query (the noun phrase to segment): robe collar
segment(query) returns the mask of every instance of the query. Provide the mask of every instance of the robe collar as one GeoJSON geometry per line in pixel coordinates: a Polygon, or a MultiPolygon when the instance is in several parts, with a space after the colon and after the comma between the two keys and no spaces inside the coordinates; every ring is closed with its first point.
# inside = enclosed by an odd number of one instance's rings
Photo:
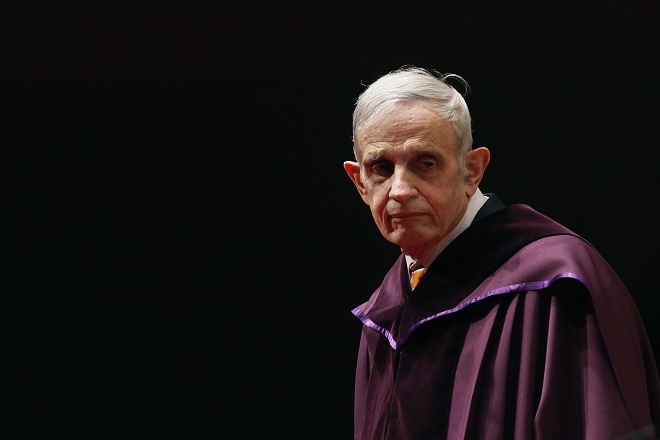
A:
{"type": "Polygon", "coordinates": [[[391,347],[398,349],[405,343],[419,325],[463,306],[462,302],[491,274],[524,246],[543,237],[562,234],[575,235],[572,231],[525,205],[513,205],[506,207],[493,194],[476,216],[473,224],[448,245],[430,266],[412,296],[405,256],[401,255],[385,276],[383,282],[367,302],[354,309],[353,313],[366,325],[379,332],[389,339],[391,347]]]}
{"type": "Polygon", "coordinates": [[[409,268],[414,264],[421,264],[421,267],[429,267],[441,252],[459,235],[470,226],[479,211],[487,201],[489,197],[483,194],[478,187],[476,191],[469,199],[465,213],[455,228],[433,249],[432,256],[428,261],[423,261],[415,260],[411,257],[407,255],[405,256],[407,264],[409,268]]]}

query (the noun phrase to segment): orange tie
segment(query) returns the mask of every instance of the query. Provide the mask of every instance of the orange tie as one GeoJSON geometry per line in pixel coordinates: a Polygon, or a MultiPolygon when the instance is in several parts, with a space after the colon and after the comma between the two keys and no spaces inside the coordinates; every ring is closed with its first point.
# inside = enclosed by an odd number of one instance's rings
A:
{"type": "Polygon", "coordinates": [[[411,284],[413,290],[417,285],[425,273],[427,269],[425,268],[421,268],[411,273],[411,284]]]}

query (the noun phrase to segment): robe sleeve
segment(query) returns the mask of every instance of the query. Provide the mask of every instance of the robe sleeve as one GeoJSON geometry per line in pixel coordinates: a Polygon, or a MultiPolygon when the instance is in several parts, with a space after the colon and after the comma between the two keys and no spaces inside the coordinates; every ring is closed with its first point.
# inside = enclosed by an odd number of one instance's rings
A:
{"type": "Polygon", "coordinates": [[[523,292],[500,298],[485,317],[474,322],[467,335],[455,382],[448,438],[474,439],[601,440],[651,440],[656,438],[654,424],[658,422],[657,381],[646,382],[646,377],[657,377],[655,366],[644,362],[642,355],[623,363],[610,355],[610,349],[602,331],[603,325],[608,329],[607,333],[618,332],[618,341],[628,341],[634,346],[647,337],[632,323],[620,325],[622,321],[608,322],[596,314],[590,294],[582,283],[572,280],[558,281],[547,289],[523,292]]]}
{"type": "MultiPolygon", "coordinates": [[[[555,287],[559,292],[551,295],[547,326],[547,340],[540,397],[534,420],[535,437],[540,440],[563,439],[654,439],[652,426],[648,426],[649,420],[636,420],[643,415],[634,414],[625,400],[623,391],[613,369],[628,370],[622,374],[634,374],[636,366],[633,359],[629,365],[613,365],[588,293],[581,285],[575,282],[567,282],[555,287]]],[[[628,328],[619,328],[620,332],[629,332],[628,328]]],[[[631,333],[629,339],[637,338],[637,334],[631,333]]],[[[602,325],[607,326],[611,324],[603,321],[602,325]]]]}
{"type": "Polygon", "coordinates": [[[362,430],[364,422],[364,411],[369,377],[370,361],[371,356],[368,351],[367,332],[362,328],[357,360],[355,383],[354,420],[354,438],[358,438],[362,430]]]}

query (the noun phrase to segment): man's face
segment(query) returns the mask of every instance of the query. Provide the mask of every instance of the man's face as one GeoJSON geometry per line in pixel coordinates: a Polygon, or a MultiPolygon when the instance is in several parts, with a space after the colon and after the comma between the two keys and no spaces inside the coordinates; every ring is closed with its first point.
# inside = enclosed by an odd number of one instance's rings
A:
{"type": "Polygon", "coordinates": [[[357,134],[358,150],[362,160],[358,181],[354,180],[363,199],[369,206],[375,221],[383,236],[391,242],[400,246],[405,254],[418,258],[438,244],[460,221],[466,209],[469,198],[476,189],[476,185],[468,182],[466,171],[458,162],[458,147],[455,133],[451,124],[440,117],[423,102],[413,102],[399,107],[396,111],[357,134]]]}

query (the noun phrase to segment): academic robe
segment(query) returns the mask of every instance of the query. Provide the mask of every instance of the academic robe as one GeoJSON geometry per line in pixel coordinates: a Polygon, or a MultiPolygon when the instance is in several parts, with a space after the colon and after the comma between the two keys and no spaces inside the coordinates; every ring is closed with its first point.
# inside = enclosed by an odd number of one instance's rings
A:
{"type": "Polygon", "coordinates": [[[621,439],[650,440],[660,436],[660,380],[648,337],[634,302],[618,276],[592,245],[570,230],[525,205],[505,206],[492,194],[471,225],[436,258],[412,294],[404,255],[395,262],[371,298],[352,312],[363,324],[357,364],[355,388],[355,440],[508,439],[621,439]]]}

